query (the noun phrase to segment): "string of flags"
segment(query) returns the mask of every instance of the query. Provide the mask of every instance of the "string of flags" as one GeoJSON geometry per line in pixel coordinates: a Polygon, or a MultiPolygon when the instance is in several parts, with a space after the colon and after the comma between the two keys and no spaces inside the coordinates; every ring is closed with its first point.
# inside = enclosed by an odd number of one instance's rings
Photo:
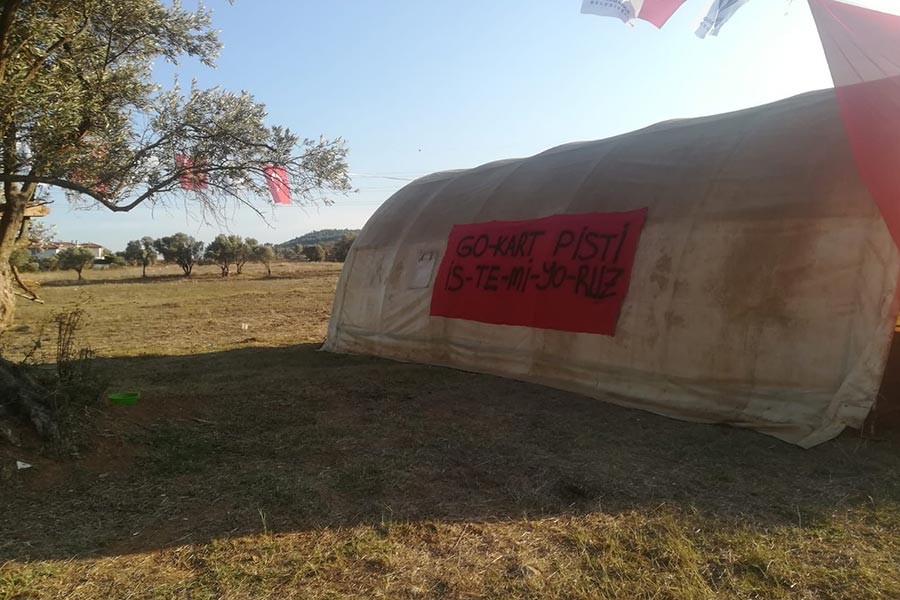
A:
{"type": "MultiPolygon", "coordinates": [[[[182,153],[176,153],[175,158],[176,167],[179,172],[179,184],[182,189],[191,191],[206,190],[209,185],[208,174],[204,169],[206,163],[200,159],[196,159],[182,153]]],[[[291,205],[291,193],[288,174],[286,168],[280,165],[264,165],[263,174],[274,204],[291,205]]]]}
{"type": "MultiPolygon", "coordinates": [[[[896,244],[900,247],[900,163],[900,15],[883,12],[843,0],[808,0],[825,53],[834,84],[836,96],[849,143],[862,181],[872,196],[896,244]]],[[[639,18],[661,28],[680,7],[685,0],[583,0],[581,13],[617,18],[628,24],[639,18]]],[[[695,34],[701,38],[717,35],[722,27],[748,0],[714,0],[695,34]]]]}
{"type": "MultiPolygon", "coordinates": [[[[900,165],[900,16],[862,7],[839,0],[808,0],[824,48],[851,148],[863,182],[872,195],[896,243],[900,246],[900,170],[895,166],[900,165]]],[[[639,18],[661,28],[686,0],[583,0],[581,13],[616,18],[628,24],[639,18]]],[[[722,27],[748,0],[714,0],[695,33],[700,38],[717,35],[722,27]]],[[[205,163],[183,154],[176,154],[176,165],[181,173],[179,180],[182,189],[201,190],[208,188],[208,174],[204,169],[205,163]]],[[[287,170],[283,165],[270,164],[263,167],[263,174],[274,204],[291,205],[291,192],[287,170]]]]}
{"type": "MultiPolygon", "coordinates": [[[[682,5],[686,0],[583,0],[580,13],[615,18],[632,25],[635,19],[645,20],[660,29],[682,5]]],[[[698,37],[704,38],[710,35],[716,36],[721,28],[741,6],[745,4],[750,0],[713,0],[706,14],[700,22],[695,32],[698,37]]]]}

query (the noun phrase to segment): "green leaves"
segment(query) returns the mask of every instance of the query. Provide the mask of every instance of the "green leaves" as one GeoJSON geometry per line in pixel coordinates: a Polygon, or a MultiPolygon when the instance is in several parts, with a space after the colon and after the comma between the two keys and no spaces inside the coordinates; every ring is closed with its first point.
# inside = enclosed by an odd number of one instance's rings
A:
{"type": "Polygon", "coordinates": [[[74,270],[78,273],[78,278],[81,279],[81,273],[84,268],[93,263],[95,256],[91,251],[85,248],[75,247],[70,247],[62,250],[57,254],[58,264],[58,268],[65,270],[74,270]]]}
{"type": "Polygon", "coordinates": [[[194,265],[202,256],[204,244],[183,233],[177,233],[171,236],[166,236],[154,241],[154,247],[163,257],[167,262],[174,262],[180,266],[186,276],[190,275],[194,265]]]}
{"type": "Polygon", "coordinates": [[[154,240],[148,236],[141,239],[129,241],[126,246],[123,256],[127,261],[144,266],[148,266],[154,263],[157,255],[157,251],[154,247],[154,240]]]}

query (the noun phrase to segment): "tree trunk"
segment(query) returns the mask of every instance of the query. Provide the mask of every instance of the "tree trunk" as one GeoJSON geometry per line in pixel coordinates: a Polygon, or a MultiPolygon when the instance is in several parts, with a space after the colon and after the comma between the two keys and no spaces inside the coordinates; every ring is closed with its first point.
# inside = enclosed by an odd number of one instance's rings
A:
{"type": "MultiPolygon", "coordinates": [[[[14,292],[14,282],[11,269],[8,258],[4,260],[0,259],[0,331],[4,330],[11,325],[15,312],[15,306],[16,302],[14,292]]],[[[3,251],[0,251],[1,256],[3,251]]]]}
{"type": "Polygon", "coordinates": [[[19,233],[22,227],[27,199],[18,194],[11,194],[4,199],[2,217],[0,217],[0,334],[12,324],[15,312],[14,278],[9,260],[15,247],[19,233]]]}
{"type": "Polygon", "coordinates": [[[146,273],[147,263],[142,263],[142,268],[143,266],[142,273],[142,278],[146,278],[146,273]]]}
{"type": "MultiPolygon", "coordinates": [[[[55,439],[59,434],[52,409],[48,403],[51,395],[49,391],[28,375],[23,368],[0,357],[0,414],[13,414],[30,421],[38,433],[44,438],[55,439]]],[[[9,260],[22,232],[25,210],[30,197],[17,192],[5,194],[2,216],[0,220],[0,333],[6,330],[13,322],[16,306],[14,290],[16,285],[9,260]]],[[[8,427],[0,423],[0,429],[5,430],[4,438],[11,442],[15,441],[8,427]]]]}
{"type": "Polygon", "coordinates": [[[4,412],[9,412],[29,421],[41,437],[53,440],[59,438],[59,430],[54,418],[53,411],[47,402],[50,394],[47,389],[38,383],[21,367],[0,357],[0,405],[5,407],[4,412]]]}

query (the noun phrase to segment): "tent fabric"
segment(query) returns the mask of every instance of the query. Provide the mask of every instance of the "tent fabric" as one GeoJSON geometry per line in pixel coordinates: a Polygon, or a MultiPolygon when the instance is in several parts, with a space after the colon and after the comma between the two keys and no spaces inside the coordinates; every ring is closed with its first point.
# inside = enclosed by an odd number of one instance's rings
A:
{"type": "Polygon", "coordinates": [[[565,145],[528,158],[496,162],[472,169],[439,173],[415,181],[396,193],[373,214],[350,251],[339,281],[325,349],[451,367],[538,383],[681,419],[751,428],[806,448],[833,438],[846,426],[861,427],[874,402],[886,360],[898,307],[897,286],[900,256],[874,202],[860,180],[832,89],[726,115],[664,123],[611,139],[565,145]],[[428,314],[436,275],[453,225],[538,218],[561,214],[613,213],[648,209],[632,268],[630,286],[613,336],[477,322],[428,314]]]}
{"type": "Polygon", "coordinates": [[[811,0],[810,5],[828,62],[847,131],[862,179],[878,205],[896,243],[900,245],[900,172],[900,104],[900,16],[876,11],[833,0],[811,0]]]}

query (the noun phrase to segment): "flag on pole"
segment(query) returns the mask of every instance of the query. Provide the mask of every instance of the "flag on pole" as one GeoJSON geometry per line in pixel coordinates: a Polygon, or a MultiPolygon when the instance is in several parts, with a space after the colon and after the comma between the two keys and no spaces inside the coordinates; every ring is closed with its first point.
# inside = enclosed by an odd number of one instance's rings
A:
{"type": "Polygon", "coordinates": [[[900,246],[900,16],[881,12],[831,0],[810,0],[810,4],[828,62],[849,141],[863,182],[873,197],[895,242],[900,246]]]}
{"type": "Polygon", "coordinates": [[[203,190],[208,188],[208,173],[197,170],[203,167],[203,161],[196,161],[192,158],[180,153],[175,156],[177,170],[182,171],[179,177],[179,182],[182,189],[189,190],[203,190]]]}
{"type": "Polygon", "coordinates": [[[738,9],[750,0],[713,0],[712,4],[706,15],[702,20],[695,33],[699,38],[705,38],[709,35],[717,36],[724,23],[728,21],[738,9]]]}
{"type": "Polygon", "coordinates": [[[291,196],[287,172],[285,167],[276,165],[268,165],[263,168],[266,182],[273,199],[274,203],[287,205],[291,204],[291,196]]]}

